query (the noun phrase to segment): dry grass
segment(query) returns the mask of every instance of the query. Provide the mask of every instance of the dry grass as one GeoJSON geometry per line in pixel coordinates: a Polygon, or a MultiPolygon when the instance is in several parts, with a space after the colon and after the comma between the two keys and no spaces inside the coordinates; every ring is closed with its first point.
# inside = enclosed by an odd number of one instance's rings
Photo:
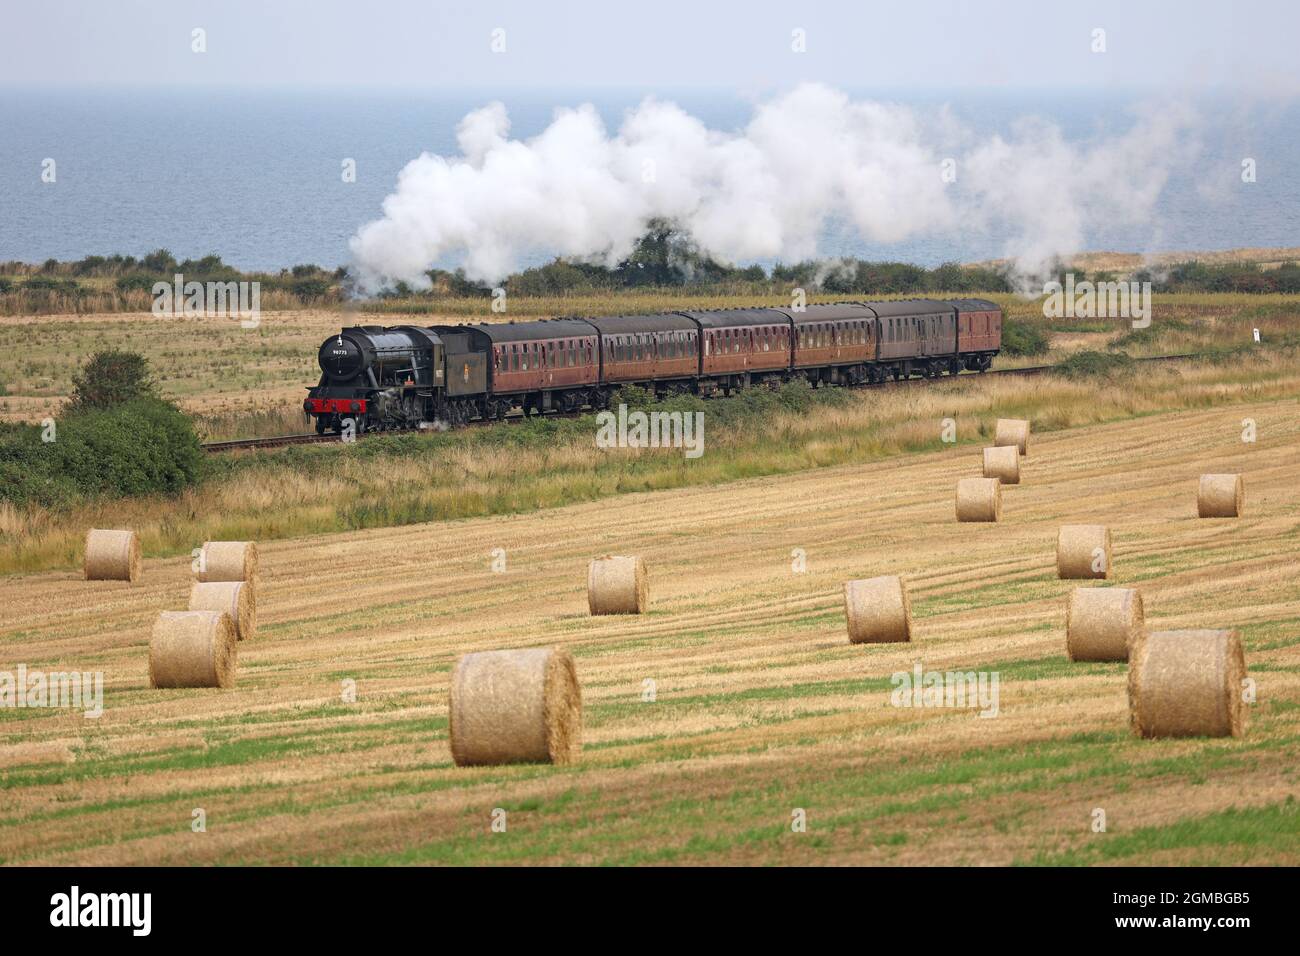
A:
{"type": "MultiPolygon", "coordinates": [[[[1014,862],[1300,863],[1300,817],[1294,804],[1300,752],[1300,583],[1293,572],[1300,511],[1300,428],[1293,391],[1285,397],[1044,433],[1040,430],[1014,505],[999,524],[955,526],[950,495],[953,479],[977,466],[977,446],[712,486],[636,494],[534,513],[266,542],[261,546],[260,638],[242,647],[239,685],[230,691],[157,691],[147,688],[147,641],[156,612],[180,601],[190,580],[189,556],[149,560],[140,586],[80,581],[72,570],[0,579],[2,666],[62,667],[105,672],[105,715],[94,721],[66,711],[0,711],[0,754],[15,745],[74,740],[72,764],[10,763],[0,781],[0,854],[7,863],[781,863],[1002,864],[1014,862]],[[1238,628],[1259,694],[1243,739],[1139,740],[1128,732],[1124,664],[1069,664],[1063,644],[1068,583],[1054,578],[1056,527],[1102,516],[1115,532],[1115,584],[1142,587],[1151,628],[1238,628]],[[584,755],[575,767],[453,767],[445,723],[451,666],[460,655],[499,647],[506,632],[522,646],[567,648],[574,656],[584,697],[584,755]],[[911,644],[851,645],[845,641],[841,582],[884,573],[907,578],[915,620],[911,644]],[[972,710],[891,707],[891,673],[924,669],[1000,673],[999,716],[983,720],[972,710]],[[641,553],[654,572],[655,602],[646,616],[587,616],[585,568],[595,553],[641,553]],[[1252,508],[1233,524],[1196,519],[1196,478],[1205,471],[1247,474],[1252,508]],[[1257,420],[1259,441],[1240,442],[1241,417],[1257,420]],[[494,807],[509,813],[508,833],[489,833],[494,807]],[[793,809],[807,811],[808,833],[790,832],[793,809]],[[208,833],[191,833],[192,810],[206,810],[208,833]],[[1106,809],[1107,833],[1091,832],[1094,808],[1106,809]],[[489,570],[496,547],[509,557],[504,575],[489,570]],[[792,573],[791,551],[806,551],[807,573],[792,573]]],[[[945,405],[928,390],[914,399],[927,418],[945,405]]]]}
{"type": "MultiPolygon", "coordinates": [[[[858,392],[847,402],[776,417],[730,431],[716,427],[706,411],[706,452],[700,459],[686,460],[679,449],[598,449],[593,426],[564,441],[520,447],[463,441],[459,436],[426,436],[428,454],[377,456],[336,446],[309,450],[306,457],[272,458],[266,467],[248,467],[175,496],[89,504],[65,513],[0,511],[0,522],[22,532],[0,540],[0,572],[75,566],[85,527],[113,525],[136,528],[146,554],[187,554],[207,539],[270,539],[316,532],[525,511],[608,497],[623,492],[710,484],[744,477],[877,460],[902,452],[940,448],[944,419],[955,419],[959,444],[987,444],[999,416],[1033,417],[1035,433],[1181,408],[1196,408],[1292,396],[1300,392],[1300,363],[1294,354],[1264,354],[1238,365],[1191,364],[1144,369],[1142,376],[1114,382],[1058,379],[969,378],[902,389],[858,392]]],[[[977,453],[965,475],[980,473],[977,453]]]]}

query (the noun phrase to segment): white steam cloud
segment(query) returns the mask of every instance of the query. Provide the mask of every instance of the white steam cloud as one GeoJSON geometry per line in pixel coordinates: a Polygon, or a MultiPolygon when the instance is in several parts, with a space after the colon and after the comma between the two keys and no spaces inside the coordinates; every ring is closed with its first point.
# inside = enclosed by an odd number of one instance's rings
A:
{"type": "Polygon", "coordinates": [[[1166,106],[1139,116],[1128,132],[1082,144],[1070,143],[1052,123],[1023,119],[1008,137],[978,136],[942,112],[929,122],[912,108],[852,99],[822,84],[806,84],[759,107],[741,133],[715,132],[674,104],[650,99],[628,113],[618,133],[610,135],[592,105],[559,111],[550,126],[529,141],[511,140],[506,107],[496,102],[468,114],[458,127],[459,158],[423,154],[404,167],[379,219],[362,227],[350,242],[364,284],[372,288],[398,280],[425,288],[427,268],[454,260],[474,279],[495,283],[540,255],[614,264],[628,255],[652,218],[669,219],[690,235],[702,251],[728,263],[778,258],[788,262],[814,257],[827,227],[850,228],[872,243],[891,243],[926,235],[956,235],[964,231],[1005,237],[1004,248],[1025,287],[1041,277],[1053,259],[1078,251],[1095,226],[1147,222],[1172,170],[1192,154],[1193,117],[1186,108],[1166,106]],[[950,157],[957,181],[945,181],[943,162],[950,157]]]}

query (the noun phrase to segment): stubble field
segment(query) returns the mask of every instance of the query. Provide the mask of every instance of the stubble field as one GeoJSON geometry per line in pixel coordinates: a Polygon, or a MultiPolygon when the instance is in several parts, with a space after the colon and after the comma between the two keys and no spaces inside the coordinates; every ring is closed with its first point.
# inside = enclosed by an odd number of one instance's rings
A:
{"type": "Polygon", "coordinates": [[[263,545],[258,637],[241,645],[239,685],[231,691],[157,691],[147,688],[147,637],[157,611],[182,607],[189,589],[189,558],[149,559],[139,585],[85,581],[69,570],[0,578],[2,659],[48,670],[104,671],[104,716],[47,710],[0,710],[0,856],[5,863],[520,863],[1223,864],[1300,862],[1300,585],[1294,569],[1300,534],[1300,420],[1294,397],[1072,428],[1037,438],[998,525],[957,525],[951,499],[956,478],[979,473],[978,445],[702,487],[633,494],[539,512],[271,541],[263,545]],[[1142,741],[1128,733],[1124,664],[1070,664],[1064,655],[1065,600],[1076,583],[1056,580],[1052,557],[1058,525],[1103,522],[1115,530],[1115,584],[1141,587],[1151,628],[1239,627],[1258,692],[1243,739],[1142,741]],[[458,654],[491,648],[553,645],[573,651],[585,700],[585,751],[576,767],[454,768],[447,744],[447,679],[458,654]],[[842,581],[897,572],[911,584],[916,622],[911,645],[851,646],[844,633],[842,581]],[[998,672],[998,714],[891,706],[891,673],[924,669],[998,672]],[[641,617],[589,618],[585,598],[586,561],[602,553],[641,553],[651,569],[651,612],[641,617]],[[1247,515],[1239,520],[1197,520],[1194,488],[1203,471],[1246,475],[1247,515]],[[1242,419],[1254,419],[1258,441],[1242,442],[1242,419]],[[495,548],[505,549],[505,573],[490,570],[495,548]],[[506,811],[506,832],[492,832],[493,810],[506,811]],[[206,813],[206,833],[191,830],[195,809],[206,813]],[[806,814],[807,832],[792,832],[795,810],[806,814]],[[343,701],[345,681],[355,681],[356,703],[343,701]],[[806,572],[795,573],[796,548],[806,553],[806,572]]]}

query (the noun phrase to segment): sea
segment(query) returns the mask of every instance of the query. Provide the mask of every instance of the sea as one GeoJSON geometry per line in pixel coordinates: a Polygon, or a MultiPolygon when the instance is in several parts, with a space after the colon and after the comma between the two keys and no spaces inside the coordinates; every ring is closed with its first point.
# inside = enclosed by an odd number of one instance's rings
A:
{"type": "MultiPolygon", "coordinates": [[[[495,99],[506,103],[516,138],[534,135],[549,123],[557,108],[592,102],[611,129],[648,94],[675,101],[715,130],[739,131],[752,116],[753,102],[729,90],[604,90],[308,91],[192,90],[0,90],[0,261],[72,260],[88,255],[141,254],[162,247],[181,259],[215,253],[242,269],[276,270],[304,262],[333,268],[351,262],[348,240],[362,224],[377,218],[402,166],[424,151],[454,156],[456,125],[466,113],[495,99]],[[356,160],[356,182],[343,182],[342,159],[356,160]],[[42,182],[44,160],[55,159],[55,183],[42,182]]],[[[1300,103],[1250,101],[1225,93],[1203,95],[1193,104],[1203,124],[1198,163],[1168,180],[1148,222],[1096,226],[1085,238],[1089,250],[1154,251],[1300,245],[1300,103]],[[1256,160],[1255,183],[1242,184],[1237,171],[1244,156],[1256,160]],[[1221,189],[1206,190],[1206,169],[1221,189]]],[[[979,135],[1005,134],[1024,116],[1051,119],[1072,140],[1087,142],[1128,128],[1135,105],[1152,98],[1148,92],[931,91],[901,95],[897,90],[875,96],[934,116],[943,108],[979,135]]],[[[967,229],[879,245],[843,229],[827,229],[822,254],[908,261],[923,265],[994,258],[1004,253],[1006,237],[967,229]]]]}

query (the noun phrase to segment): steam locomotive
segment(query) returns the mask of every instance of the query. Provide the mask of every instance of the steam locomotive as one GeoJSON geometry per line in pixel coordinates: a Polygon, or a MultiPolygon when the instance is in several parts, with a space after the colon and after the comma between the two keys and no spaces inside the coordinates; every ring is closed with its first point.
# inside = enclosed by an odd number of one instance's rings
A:
{"type": "Polygon", "coordinates": [[[474,420],[503,419],[515,409],[527,414],[606,408],[617,387],[637,384],[660,396],[688,392],[706,396],[801,378],[816,386],[859,384],[987,370],[1001,347],[1002,314],[997,304],[981,299],[949,300],[911,299],[875,302],[849,302],[792,308],[747,308],[479,324],[345,328],[322,344],[318,355],[322,376],[303,404],[318,433],[354,428],[357,432],[462,425],[474,420]]]}

